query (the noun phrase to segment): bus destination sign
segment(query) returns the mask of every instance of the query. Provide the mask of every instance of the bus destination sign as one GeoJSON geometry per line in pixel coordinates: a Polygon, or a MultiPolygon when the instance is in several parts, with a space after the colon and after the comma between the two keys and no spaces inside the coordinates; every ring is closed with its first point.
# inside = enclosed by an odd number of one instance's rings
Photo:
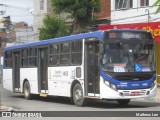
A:
{"type": "Polygon", "coordinates": [[[127,40],[132,39],[151,39],[151,34],[150,34],[146,32],[142,33],[141,31],[141,33],[137,32],[128,32],[124,31],[126,32],[112,32],[106,33],[105,38],[106,39],[123,39],[127,40]]]}

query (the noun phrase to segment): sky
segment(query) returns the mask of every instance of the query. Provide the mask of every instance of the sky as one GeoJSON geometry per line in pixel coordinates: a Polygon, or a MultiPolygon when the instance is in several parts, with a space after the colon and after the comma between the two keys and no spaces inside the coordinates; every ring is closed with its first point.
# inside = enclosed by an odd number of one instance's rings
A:
{"type": "Polygon", "coordinates": [[[12,6],[10,7],[5,7],[0,5],[0,11],[5,11],[7,12],[3,15],[0,15],[0,17],[3,17],[10,16],[12,22],[19,22],[23,21],[29,24],[30,26],[33,25],[33,14],[31,14],[31,10],[32,12],[34,8],[34,0],[0,0],[0,4],[5,4],[9,6],[12,6]]]}

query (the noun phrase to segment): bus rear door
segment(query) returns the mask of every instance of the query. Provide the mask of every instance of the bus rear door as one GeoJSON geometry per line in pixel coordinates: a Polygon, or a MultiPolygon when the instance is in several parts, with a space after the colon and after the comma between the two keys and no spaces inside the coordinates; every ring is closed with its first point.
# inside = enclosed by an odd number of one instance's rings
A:
{"type": "Polygon", "coordinates": [[[40,94],[42,97],[44,92],[44,98],[47,92],[48,94],[48,47],[40,47],[42,48],[38,48],[38,83],[39,93],[42,93],[40,94]]]}
{"type": "Polygon", "coordinates": [[[13,51],[13,91],[16,92],[20,92],[20,62],[21,64],[20,59],[20,51],[13,51]]]}

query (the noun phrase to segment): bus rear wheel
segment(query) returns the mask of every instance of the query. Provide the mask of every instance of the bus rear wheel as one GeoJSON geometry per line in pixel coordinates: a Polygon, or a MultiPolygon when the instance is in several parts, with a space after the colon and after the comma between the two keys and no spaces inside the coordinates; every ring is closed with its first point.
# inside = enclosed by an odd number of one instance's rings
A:
{"type": "Polygon", "coordinates": [[[85,105],[86,104],[86,100],[83,95],[83,93],[82,86],[78,83],[76,84],[75,85],[73,89],[73,100],[74,104],[81,107],[85,105]]]}
{"type": "Polygon", "coordinates": [[[25,99],[29,100],[32,99],[33,96],[30,92],[30,85],[28,81],[27,80],[24,84],[24,89],[23,87],[24,91],[24,95],[25,99]]]}
{"type": "Polygon", "coordinates": [[[130,101],[130,99],[120,99],[116,101],[119,103],[117,104],[123,105],[127,105],[130,101]]]}

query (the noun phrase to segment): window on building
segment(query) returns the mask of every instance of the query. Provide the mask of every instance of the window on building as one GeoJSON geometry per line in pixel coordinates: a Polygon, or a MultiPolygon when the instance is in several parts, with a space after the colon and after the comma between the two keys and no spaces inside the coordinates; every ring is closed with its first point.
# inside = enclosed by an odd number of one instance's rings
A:
{"type": "Polygon", "coordinates": [[[149,0],[140,0],[140,6],[143,6],[141,7],[145,6],[149,6],[149,0]]]}
{"type": "Polygon", "coordinates": [[[40,0],[40,10],[44,10],[44,0],[40,0]]]}
{"type": "Polygon", "coordinates": [[[38,66],[37,65],[37,48],[29,48],[29,66],[34,67],[38,66]]]}
{"type": "Polygon", "coordinates": [[[115,8],[116,10],[123,9],[128,9],[133,7],[133,0],[115,0],[115,8]]]}

